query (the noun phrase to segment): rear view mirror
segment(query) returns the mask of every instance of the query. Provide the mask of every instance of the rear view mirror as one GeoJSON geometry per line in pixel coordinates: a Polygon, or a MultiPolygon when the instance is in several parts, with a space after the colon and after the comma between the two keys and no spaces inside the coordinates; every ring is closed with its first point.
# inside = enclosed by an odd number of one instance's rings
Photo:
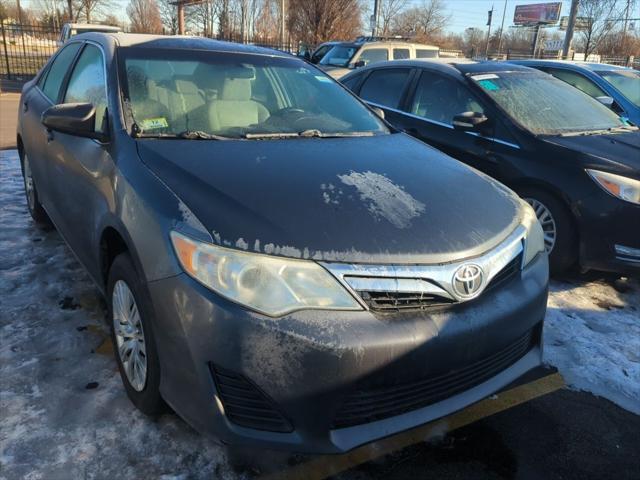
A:
{"type": "Polygon", "coordinates": [[[465,131],[479,131],[483,125],[489,120],[483,113],[479,112],[473,112],[469,111],[454,116],[452,124],[455,129],[465,131]]]}
{"type": "Polygon", "coordinates": [[[102,141],[106,138],[104,134],[95,131],[96,113],[96,109],[91,103],[69,103],[51,106],[43,112],[41,120],[44,126],[51,130],[81,137],[96,139],[102,141]]]}
{"type": "Polygon", "coordinates": [[[608,96],[599,96],[595,98],[602,104],[609,108],[613,107],[614,100],[612,97],[608,96]]]}

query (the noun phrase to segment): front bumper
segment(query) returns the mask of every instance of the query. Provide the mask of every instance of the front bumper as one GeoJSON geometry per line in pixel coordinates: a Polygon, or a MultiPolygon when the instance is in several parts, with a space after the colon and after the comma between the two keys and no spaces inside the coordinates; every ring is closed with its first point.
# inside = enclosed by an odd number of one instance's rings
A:
{"type": "MultiPolygon", "coordinates": [[[[541,363],[542,323],[546,310],[548,271],[546,255],[539,255],[527,268],[510,281],[470,302],[439,311],[376,315],[368,311],[353,312],[301,311],[276,320],[249,311],[216,295],[184,274],[148,284],[156,314],[154,328],[161,364],[161,390],[164,398],[188,423],[201,432],[213,435],[226,443],[311,453],[339,453],[449,414],[490,395],[541,363]],[[277,432],[241,426],[231,415],[244,410],[225,406],[230,384],[232,395],[253,387],[251,394],[263,395],[274,409],[290,425],[277,432]],[[399,394],[405,403],[390,416],[375,414],[393,404],[399,394]],[[506,360],[506,352],[528,335],[526,347],[506,360]],[[368,419],[366,423],[350,424],[349,416],[355,414],[368,419]],[[480,364],[490,376],[478,376],[480,364]],[[455,385],[470,386],[462,391],[450,388],[455,385]],[[424,397],[427,393],[433,401],[425,404],[424,397]],[[222,381],[211,372],[222,372],[222,381]],[[441,392],[454,392],[443,399],[441,392]],[[469,384],[470,377],[480,380],[469,384]]],[[[254,402],[256,416],[273,415],[264,411],[264,405],[254,402]]]]}
{"type": "Polygon", "coordinates": [[[616,272],[633,275],[640,275],[640,236],[639,232],[640,212],[640,206],[616,198],[603,191],[599,191],[576,204],[580,227],[580,263],[582,268],[616,272]]]}

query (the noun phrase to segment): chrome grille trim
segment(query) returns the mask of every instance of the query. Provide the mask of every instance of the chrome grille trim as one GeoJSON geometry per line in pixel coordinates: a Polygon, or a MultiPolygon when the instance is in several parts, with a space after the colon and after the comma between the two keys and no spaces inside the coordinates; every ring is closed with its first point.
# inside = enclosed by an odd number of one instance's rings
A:
{"type": "Polygon", "coordinates": [[[479,256],[445,264],[417,265],[386,265],[319,262],[357,299],[365,309],[370,309],[368,304],[362,298],[358,291],[409,293],[438,296],[456,303],[464,302],[479,297],[497,274],[524,251],[524,238],[526,234],[525,226],[519,225],[505,240],[489,251],[479,256]],[[453,277],[458,268],[467,263],[472,263],[481,267],[484,273],[483,285],[473,298],[462,298],[456,294],[453,285],[453,277]]]}

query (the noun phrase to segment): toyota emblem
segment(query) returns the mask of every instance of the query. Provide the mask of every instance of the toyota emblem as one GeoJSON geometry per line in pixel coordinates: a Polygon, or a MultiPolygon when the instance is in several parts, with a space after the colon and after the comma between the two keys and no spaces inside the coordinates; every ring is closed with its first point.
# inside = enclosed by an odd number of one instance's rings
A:
{"type": "Polygon", "coordinates": [[[455,294],[462,299],[469,299],[474,297],[480,293],[484,280],[484,276],[482,268],[475,264],[464,264],[457,269],[454,274],[452,284],[455,294]]]}

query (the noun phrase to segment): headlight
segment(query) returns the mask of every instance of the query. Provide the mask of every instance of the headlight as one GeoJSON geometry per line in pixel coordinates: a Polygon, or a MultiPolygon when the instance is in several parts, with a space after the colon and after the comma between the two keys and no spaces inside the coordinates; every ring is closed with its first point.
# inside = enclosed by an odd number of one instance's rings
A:
{"type": "Polygon", "coordinates": [[[177,256],[183,268],[188,274],[208,288],[233,301],[270,316],[280,316],[296,310],[307,309],[360,310],[361,306],[330,273],[313,261],[289,259],[259,254],[243,252],[197,241],[174,231],[171,238],[177,256]]]}
{"type": "Polygon", "coordinates": [[[523,267],[529,264],[538,253],[545,250],[543,229],[539,222],[533,209],[529,204],[524,201],[521,201],[524,210],[524,214],[522,224],[526,229],[524,257],[523,262],[523,267]]]}
{"type": "Polygon", "coordinates": [[[590,176],[599,186],[612,195],[623,200],[640,205],[640,181],[624,176],[596,170],[586,169],[586,171],[590,176]]]}

